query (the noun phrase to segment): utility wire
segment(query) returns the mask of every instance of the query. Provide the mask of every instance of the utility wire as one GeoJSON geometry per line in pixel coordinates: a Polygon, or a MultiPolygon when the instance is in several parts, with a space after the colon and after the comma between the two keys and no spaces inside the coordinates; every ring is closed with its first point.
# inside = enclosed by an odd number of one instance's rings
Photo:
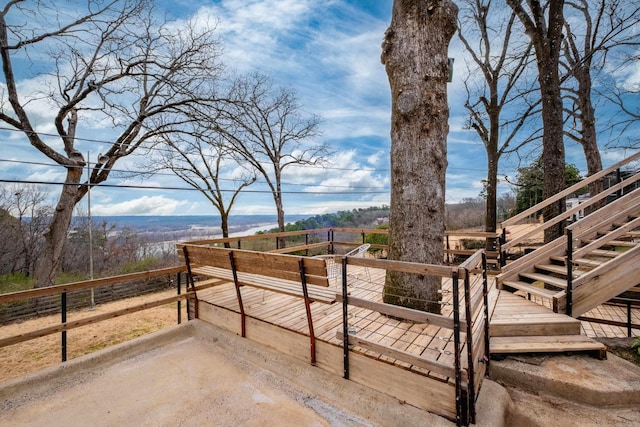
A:
{"type": "MultiPolygon", "coordinates": [[[[102,183],[98,184],[92,184],[92,187],[117,188],[156,190],[200,191],[203,191],[197,188],[189,187],[152,186],[121,184],[109,184],[102,183]]],[[[334,195],[371,194],[387,194],[388,190],[384,191],[353,191],[345,192],[337,191],[333,192],[329,191],[281,191],[282,194],[297,194],[334,195]]],[[[17,183],[24,184],[47,185],[70,185],[85,186],[88,184],[79,183],[57,182],[30,180],[6,179],[0,179],[0,183],[17,183]]],[[[272,190],[257,190],[243,189],[242,193],[272,194],[272,190]]],[[[221,192],[236,192],[237,190],[220,189],[221,192]]]]}
{"type": "MultiPolygon", "coordinates": [[[[327,170],[348,171],[362,171],[362,170],[374,172],[390,172],[390,169],[356,168],[346,168],[318,165],[310,165],[295,165],[298,167],[303,167],[327,170]]],[[[113,141],[100,140],[96,139],[84,138],[76,136],[75,140],[79,141],[99,143],[110,145],[116,145],[113,141]]],[[[153,150],[161,152],[172,152],[172,149],[159,147],[149,144],[149,146],[141,145],[140,148],[149,150],[153,150]]],[[[447,170],[454,170],[480,172],[486,173],[487,169],[454,167],[448,167],[447,170]]],[[[57,134],[40,132],[31,132],[40,136],[61,137],[57,134]]],[[[0,130],[23,133],[25,132],[18,129],[0,126],[0,130]]],[[[144,153],[134,152],[130,156],[147,156],[144,153]]],[[[506,175],[503,170],[499,175],[506,175]]],[[[510,172],[517,172],[517,170],[513,170],[510,172]]]]}

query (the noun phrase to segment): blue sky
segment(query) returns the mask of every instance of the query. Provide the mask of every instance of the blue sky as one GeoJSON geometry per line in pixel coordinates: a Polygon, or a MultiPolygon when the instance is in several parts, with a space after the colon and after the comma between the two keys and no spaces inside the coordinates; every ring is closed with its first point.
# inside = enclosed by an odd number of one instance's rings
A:
{"type": "MultiPolygon", "coordinates": [[[[158,9],[172,19],[211,16],[218,20],[218,32],[224,47],[223,59],[227,66],[241,73],[258,70],[271,76],[276,84],[289,86],[296,90],[305,111],[323,116],[321,142],[327,143],[334,152],[325,168],[289,168],[283,179],[285,212],[291,214],[316,214],[389,203],[389,148],[390,98],[387,77],[379,58],[382,37],[390,22],[392,0],[227,0],[213,1],[157,0],[158,9]]],[[[478,196],[486,173],[486,153],[473,131],[464,129],[465,116],[465,94],[461,83],[464,72],[464,53],[455,36],[449,51],[455,62],[453,82],[449,84],[450,132],[448,141],[447,202],[454,203],[465,198],[478,196]]],[[[204,215],[217,213],[202,195],[194,191],[107,188],[97,186],[91,193],[93,215],[204,215]]],[[[53,166],[0,162],[0,178],[63,181],[63,171],[53,166]]],[[[265,184],[256,183],[238,198],[233,214],[276,214],[272,199],[265,184]]],[[[0,158],[50,163],[47,158],[29,147],[25,140],[14,132],[0,131],[6,141],[0,158]]],[[[174,187],[186,187],[181,181],[169,174],[162,174],[142,182],[136,179],[112,178],[106,183],[174,187]]],[[[109,139],[109,128],[82,128],[78,138],[109,139]]],[[[584,171],[581,149],[574,144],[567,147],[567,159],[584,171]]],[[[92,160],[107,147],[98,143],[80,142],[77,148],[84,153],[90,150],[92,160]]],[[[513,177],[518,164],[516,158],[506,158],[500,164],[500,174],[513,177]]],[[[605,166],[625,156],[620,152],[604,154],[605,166]]],[[[131,158],[115,167],[136,169],[136,158],[131,158]]],[[[41,132],[52,132],[52,125],[43,123],[37,129],[41,132]]],[[[54,186],[45,186],[54,198],[59,190],[54,186]]],[[[38,84],[38,80],[22,81],[22,87],[38,84]]],[[[510,191],[507,185],[501,185],[499,192],[510,191]]]]}

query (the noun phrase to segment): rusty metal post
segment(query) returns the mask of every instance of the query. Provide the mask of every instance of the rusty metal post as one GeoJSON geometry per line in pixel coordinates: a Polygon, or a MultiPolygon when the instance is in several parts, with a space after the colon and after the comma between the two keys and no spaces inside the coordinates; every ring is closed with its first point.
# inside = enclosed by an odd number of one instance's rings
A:
{"type": "Polygon", "coordinates": [[[470,275],[469,269],[464,268],[464,290],[465,298],[466,334],[467,360],[468,369],[467,370],[468,378],[467,382],[468,400],[469,421],[475,424],[475,374],[474,365],[473,342],[473,324],[471,304],[470,275]]]}
{"type": "Polygon", "coordinates": [[[567,271],[567,302],[566,313],[568,316],[572,316],[573,300],[573,279],[572,275],[573,265],[573,257],[572,253],[573,251],[573,232],[569,227],[566,231],[567,243],[566,255],[567,271]]]}
{"type": "Polygon", "coordinates": [[[237,296],[241,318],[241,336],[246,338],[246,321],[244,308],[242,299],[235,261],[233,251],[230,251],[229,254],[230,262],[237,296]]]}
{"type": "MultiPolygon", "coordinates": [[[[61,333],[61,356],[62,362],[67,362],[67,331],[63,330],[61,333]]],[[[66,323],[67,319],[67,296],[66,292],[61,292],[61,323],[66,323]]]]}
{"type": "Polygon", "coordinates": [[[460,426],[464,424],[463,415],[463,396],[461,372],[460,347],[460,329],[459,294],[458,271],[454,270],[452,273],[453,307],[454,329],[454,359],[455,381],[456,407],[456,425],[460,426]]]}
{"type": "Polygon", "coordinates": [[[349,379],[349,350],[348,335],[349,331],[348,324],[348,303],[347,280],[347,261],[346,257],[342,257],[342,293],[343,305],[342,309],[343,317],[343,379],[349,379]]]}
{"type": "Polygon", "coordinates": [[[316,354],[315,337],[312,318],[311,312],[310,301],[308,293],[307,285],[306,276],[304,265],[304,258],[299,258],[299,268],[303,292],[304,300],[308,323],[310,338],[310,343],[311,365],[316,366],[316,354]]]}
{"type": "MultiPolygon", "coordinates": [[[[181,325],[181,300],[177,300],[177,323],[181,325]]],[[[181,274],[179,271],[177,274],[177,295],[181,295],[181,274]]]]}
{"type": "Polygon", "coordinates": [[[487,264],[487,260],[486,253],[483,252],[482,257],[482,265],[483,287],[484,313],[485,326],[484,330],[485,352],[483,359],[487,366],[487,372],[490,367],[490,324],[488,302],[488,285],[487,264]]]}

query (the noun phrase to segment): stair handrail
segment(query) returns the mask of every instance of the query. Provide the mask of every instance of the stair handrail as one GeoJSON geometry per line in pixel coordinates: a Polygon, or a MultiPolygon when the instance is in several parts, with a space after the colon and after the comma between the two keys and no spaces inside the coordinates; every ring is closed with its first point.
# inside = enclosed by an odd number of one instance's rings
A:
{"type": "MultiPolygon", "coordinates": [[[[588,207],[597,203],[611,194],[635,182],[640,180],[640,173],[636,173],[631,177],[623,181],[608,188],[597,195],[589,198],[577,206],[559,214],[555,217],[546,221],[545,222],[512,240],[502,244],[502,252],[522,242],[529,237],[565,220],[569,218],[574,214],[588,207]]],[[[547,200],[557,201],[559,195],[563,194],[568,190],[576,186],[573,186],[555,196],[547,200]]],[[[505,223],[503,223],[503,230],[505,226],[505,223]]],[[[582,186],[578,186],[578,188],[582,188],[582,186]]]]}
{"type": "Polygon", "coordinates": [[[576,238],[581,238],[586,236],[595,229],[605,226],[610,222],[619,221],[621,217],[627,216],[633,213],[634,209],[640,205],[640,187],[615,200],[599,210],[598,214],[594,215],[589,215],[574,223],[565,227],[572,230],[575,234],[576,238]]]}
{"type": "Polygon", "coordinates": [[[592,183],[625,165],[635,160],[640,159],[640,150],[637,153],[601,171],[596,173],[589,177],[546,199],[530,208],[506,220],[501,223],[502,228],[512,225],[525,218],[564,198],[587,185],[592,183]]]}

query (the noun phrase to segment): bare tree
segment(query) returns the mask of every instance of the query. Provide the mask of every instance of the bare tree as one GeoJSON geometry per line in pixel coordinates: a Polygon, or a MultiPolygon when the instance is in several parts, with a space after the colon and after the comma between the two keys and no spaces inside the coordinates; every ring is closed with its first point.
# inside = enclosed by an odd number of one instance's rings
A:
{"type": "Polygon", "coordinates": [[[27,276],[33,276],[35,264],[42,250],[42,234],[47,224],[47,220],[51,213],[51,207],[46,202],[47,194],[41,188],[31,185],[12,185],[0,187],[0,208],[4,213],[1,219],[2,238],[1,261],[0,272],[23,273],[27,276]]]}
{"type": "Polygon", "coordinates": [[[89,128],[99,123],[109,123],[117,135],[106,154],[108,161],[92,166],[90,182],[92,186],[105,181],[117,160],[130,155],[146,142],[179,126],[185,111],[197,104],[212,103],[211,96],[221,66],[218,60],[220,49],[211,26],[204,23],[192,23],[180,28],[155,21],[151,0],[102,1],[94,0],[78,1],[75,8],[61,9],[59,2],[52,0],[34,1],[9,1],[0,12],[0,54],[6,93],[0,111],[0,120],[23,133],[33,148],[66,169],[66,179],[45,236],[45,245],[36,267],[36,286],[53,285],[74,207],[88,191],[88,184],[81,182],[86,161],[78,149],[76,135],[83,125],[89,128]],[[38,57],[35,74],[43,83],[41,92],[23,92],[14,69],[14,61],[38,57]],[[32,106],[45,103],[54,114],[52,120],[61,144],[43,139],[35,129],[37,113],[32,106]],[[147,126],[151,117],[165,117],[160,127],[147,126]]]}
{"type": "MultiPolygon", "coordinates": [[[[447,165],[447,143],[449,108],[447,103],[448,55],[449,42],[455,33],[458,8],[450,0],[394,0],[390,27],[386,31],[382,47],[381,61],[385,66],[390,85],[392,106],[391,123],[391,203],[389,234],[389,259],[438,264],[443,262],[443,242],[445,211],[445,177],[447,165]]],[[[390,272],[386,279],[383,298],[385,302],[439,313],[441,278],[390,272]]]]}
{"type": "Polygon", "coordinates": [[[464,83],[467,91],[467,100],[465,107],[469,113],[469,126],[475,130],[485,147],[487,154],[487,176],[485,190],[486,205],[485,214],[485,232],[495,232],[497,221],[497,198],[498,168],[500,159],[503,155],[520,149],[536,137],[537,131],[530,135],[522,136],[522,130],[528,120],[539,112],[539,100],[531,101],[527,97],[535,88],[530,88],[526,81],[532,46],[530,40],[523,41],[514,34],[515,12],[503,10],[491,0],[465,0],[458,28],[459,37],[472,59],[473,64],[464,83]],[[482,80],[478,87],[474,87],[476,71],[480,72],[482,80]],[[518,143],[512,147],[512,143],[519,137],[518,143]]]}
{"type": "Polygon", "coordinates": [[[236,79],[231,99],[235,102],[229,103],[220,113],[222,118],[211,125],[225,139],[228,146],[239,158],[251,165],[266,182],[272,194],[276,207],[279,231],[284,232],[285,228],[282,182],[283,172],[289,167],[295,165],[314,165],[321,164],[328,153],[327,144],[312,141],[321,134],[319,128],[321,120],[318,116],[304,114],[293,90],[289,88],[274,88],[271,79],[261,74],[254,74],[236,79]]]}
{"type": "Polygon", "coordinates": [[[622,114],[618,114],[612,122],[614,128],[619,128],[621,134],[614,138],[617,142],[626,132],[629,125],[636,124],[640,117],[640,113],[632,108],[633,102],[625,102],[636,97],[638,91],[624,84],[610,84],[604,76],[611,76],[607,69],[617,68],[617,72],[624,70],[626,66],[637,64],[638,58],[637,49],[640,45],[640,34],[636,29],[640,22],[640,5],[619,0],[608,1],[600,0],[576,0],[570,4],[578,17],[576,25],[566,24],[568,37],[565,43],[564,54],[567,77],[576,83],[566,89],[572,106],[567,112],[572,125],[567,133],[570,138],[583,145],[589,175],[598,171],[599,152],[595,153],[597,146],[594,142],[598,133],[596,129],[598,123],[595,106],[592,101],[594,90],[593,78],[598,79],[599,90],[595,90],[598,95],[613,103],[622,114]]]}
{"type": "MultiPolygon", "coordinates": [[[[531,38],[535,51],[542,106],[543,144],[542,154],[544,174],[543,195],[545,199],[557,194],[565,188],[564,172],[565,168],[565,153],[563,137],[564,124],[563,119],[563,103],[561,91],[559,67],[564,25],[564,0],[551,0],[544,2],[537,0],[527,0],[528,9],[521,0],[506,0],[508,4],[514,12],[524,27],[525,33],[531,38]]],[[[554,217],[564,210],[564,201],[560,207],[554,203],[548,206],[543,214],[546,218],[554,217]]],[[[545,230],[545,241],[550,241],[560,236],[560,232],[557,227],[551,227],[545,230]]]]}
{"type": "MultiPolygon", "coordinates": [[[[582,145],[586,160],[588,175],[592,175],[603,169],[597,138],[597,130],[596,109],[592,101],[593,70],[603,70],[608,55],[620,48],[640,45],[640,35],[634,29],[640,22],[640,7],[617,0],[573,0],[567,4],[576,15],[576,25],[572,25],[568,18],[565,22],[566,36],[563,46],[563,63],[568,80],[576,84],[565,85],[565,99],[568,99],[571,107],[566,110],[570,126],[565,133],[572,139],[582,145]]],[[[597,181],[589,186],[590,194],[596,194],[603,190],[603,182],[597,181]]]]}
{"type": "Polygon", "coordinates": [[[231,148],[224,144],[225,140],[220,133],[213,131],[207,126],[207,122],[216,119],[205,115],[201,122],[190,124],[194,129],[190,132],[182,132],[163,136],[164,145],[168,148],[158,150],[151,162],[145,165],[146,170],[153,172],[168,169],[190,186],[198,190],[218,210],[221,220],[222,237],[229,237],[229,216],[236,200],[241,191],[256,181],[257,177],[254,170],[245,168],[234,160],[235,155],[231,152],[231,148]],[[240,172],[235,175],[231,175],[232,171],[240,172]]]}

